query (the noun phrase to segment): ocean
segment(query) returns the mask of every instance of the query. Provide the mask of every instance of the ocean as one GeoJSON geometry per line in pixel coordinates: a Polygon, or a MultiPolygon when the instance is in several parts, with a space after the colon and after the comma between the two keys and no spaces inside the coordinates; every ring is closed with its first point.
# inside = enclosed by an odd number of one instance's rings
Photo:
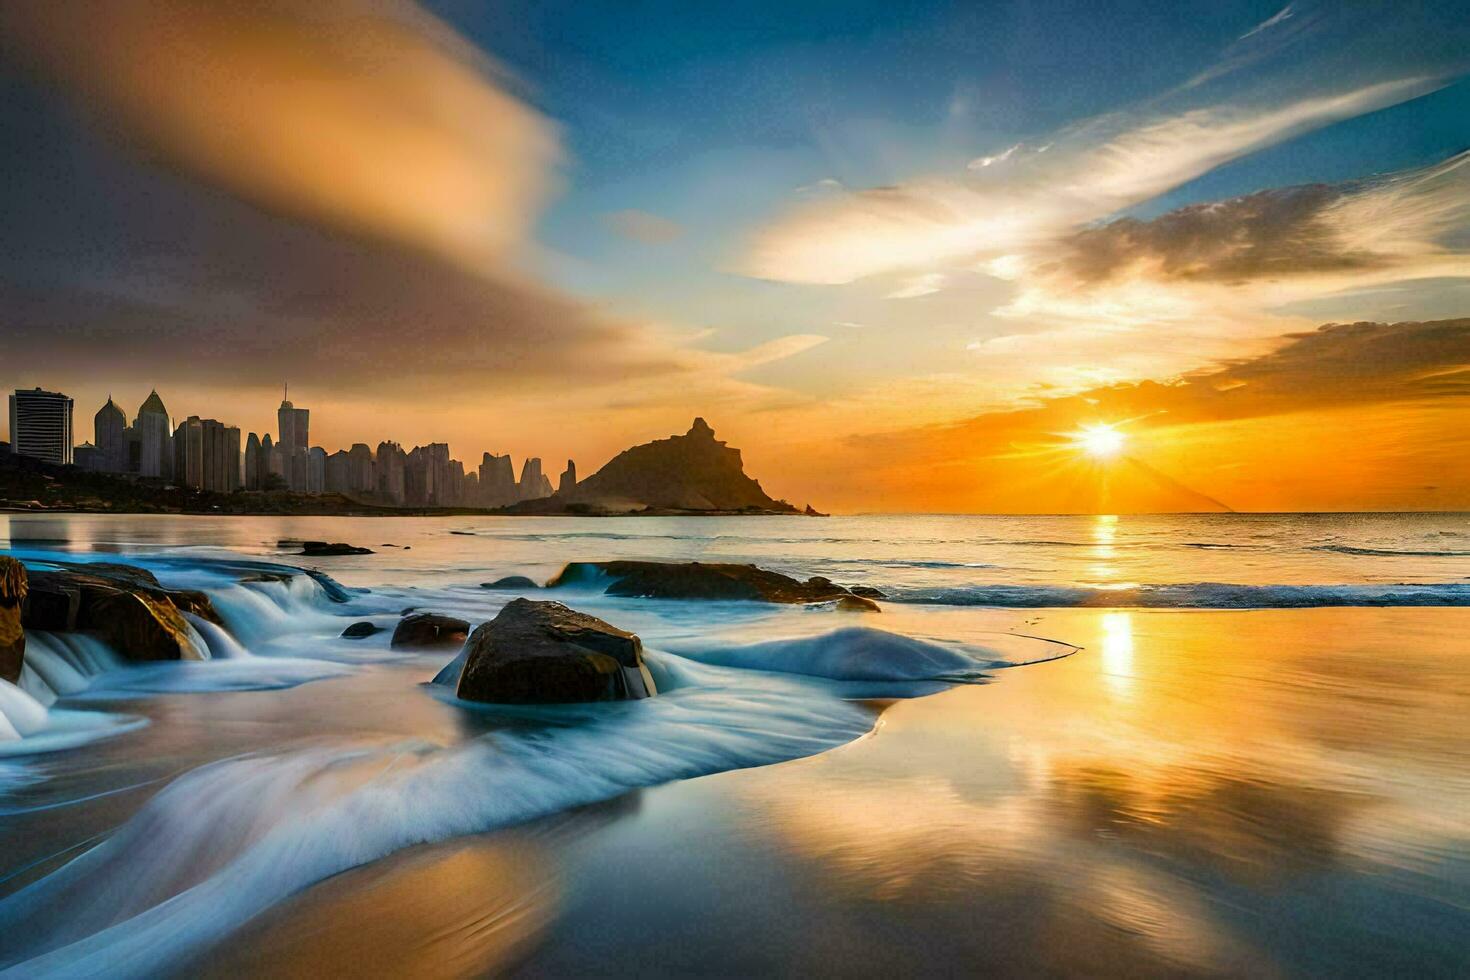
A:
{"type": "Polygon", "coordinates": [[[120,560],[150,568],[165,584],[206,590],[227,626],[194,621],[208,662],[129,665],[91,636],[31,634],[24,688],[0,690],[0,971],[18,976],[378,973],[427,976],[1085,973],[1092,975],[1464,975],[1470,963],[1470,515],[905,516],[698,518],[257,518],[23,514],[0,517],[0,550],[39,566],[50,560],[120,560]],[[516,594],[557,599],[641,635],[660,696],[623,704],[512,708],[463,705],[435,677],[455,655],[390,652],[387,631],[360,641],[338,635],[360,619],[390,627],[408,607],[484,622],[516,594]],[[884,591],[883,612],[605,597],[596,582],[519,592],[481,586],[510,574],[546,582],[568,562],[620,558],[745,563],[884,591]],[[310,577],[243,583],[221,563],[241,558],[319,568],[348,591],[340,603],[310,577]],[[301,559],[282,540],[339,540],[374,549],[370,555],[301,559]]]}

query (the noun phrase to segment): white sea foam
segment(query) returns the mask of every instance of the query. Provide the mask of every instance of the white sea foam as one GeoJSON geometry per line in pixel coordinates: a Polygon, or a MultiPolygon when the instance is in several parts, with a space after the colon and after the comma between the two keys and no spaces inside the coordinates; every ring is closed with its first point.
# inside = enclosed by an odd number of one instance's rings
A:
{"type": "Polygon", "coordinates": [[[868,681],[972,680],[984,676],[987,671],[1016,664],[1018,656],[1029,662],[1065,656],[1077,648],[1043,639],[1009,636],[1005,649],[918,639],[867,627],[848,627],[817,635],[724,646],[692,645],[673,648],[679,654],[704,662],[745,669],[797,673],[839,680],[868,681]],[[1017,647],[1028,647],[1029,653],[1019,653],[1017,647]]]}
{"type": "Polygon", "coordinates": [[[533,724],[521,724],[450,748],[423,743],[368,746],[343,744],[286,754],[235,759],[196,769],[175,781],[109,838],[60,870],[0,901],[0,934],[12,938],[4,976],[149,976],[179,964],[253,915],[316,881],[410,845],[506,826],[663,782],[801,757],[848,742],[868,731],[873,717],[868,710],[823,692],[813,682],[691,664],[683,668],[698,681],[651,700],[522,712],[533,724]]]}

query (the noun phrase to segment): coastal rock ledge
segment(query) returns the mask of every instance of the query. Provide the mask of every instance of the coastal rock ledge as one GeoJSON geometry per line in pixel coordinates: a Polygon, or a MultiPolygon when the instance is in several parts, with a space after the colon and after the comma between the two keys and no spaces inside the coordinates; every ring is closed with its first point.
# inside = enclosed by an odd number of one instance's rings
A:
{"type": "MultiPolygon", "coordinates": [[[[856,596],[869,599],[885,597],[879,590],[861,587],[849,589],[817,575],[803,581],[753,565],[696,562],[678,563],[629,560],[569,563],[547,588],[606,581],[605,595],[646,598],[749,601],[794,604],[849,600],[856,596]]],[[[847,608],[861,604],[851,603],[847,608]]]]}
{"type": "Polygon", "coordinates": [[[517,598],[505,606],[494,619],[478,627],[467,641],[456,692],[460,699],[491,703],[566,703],[645,699],[658,693],[642,658],[641,638],[560,603],[517,598]]]}

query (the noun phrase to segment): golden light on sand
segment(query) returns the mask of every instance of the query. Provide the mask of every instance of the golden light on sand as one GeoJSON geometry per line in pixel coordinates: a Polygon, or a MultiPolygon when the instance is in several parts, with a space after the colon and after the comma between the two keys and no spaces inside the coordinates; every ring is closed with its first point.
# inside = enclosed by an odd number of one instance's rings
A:
{"type": "Polygon", "coordinates": [[[1073,435],[1074,445],[1087,455],[1097,459],[1111,459],[1119,455],[1123,450],[1126,440],[1126,435],[1114,426],[1106,424],[1095,424],[1084,427],[1073,435]]]}

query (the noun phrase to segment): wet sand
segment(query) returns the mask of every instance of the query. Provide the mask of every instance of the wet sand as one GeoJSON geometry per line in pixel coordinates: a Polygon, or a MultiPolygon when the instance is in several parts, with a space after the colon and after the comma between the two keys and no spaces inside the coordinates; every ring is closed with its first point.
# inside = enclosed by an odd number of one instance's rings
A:
{"type": "MultiPolygon", "coordinates": [[[[1003,671],[995,683],[890,705],[873,736],[813,758],[671,784],[642,792],[636,805],[570,835],[524,830],[399,855],[358,874],[392,887],[355,889],[344,876],[309,891],[217,952],[215,964],[270,966],[300,975],[330,962],[345,967],[392,936],[390,964],[414,964],[414,950],[436,949],[434,975],[902,975],[996,973],[1011,975],[1463,975],[1470,961],[1463,939],[1470,916],[1470,655],[1470,610],[1337,609],[1241,612],[1038,610],[1035,628],[1085,643],[1085,651],[1066,660],[1003,671]],[[415,894],[446,915],[403,914],[415,894]],[[536,902],[535,914],[508,915],[517,902],[536,902]]],[[[1005,629],[1014,614],[968,610],[1005,629]]]]}

